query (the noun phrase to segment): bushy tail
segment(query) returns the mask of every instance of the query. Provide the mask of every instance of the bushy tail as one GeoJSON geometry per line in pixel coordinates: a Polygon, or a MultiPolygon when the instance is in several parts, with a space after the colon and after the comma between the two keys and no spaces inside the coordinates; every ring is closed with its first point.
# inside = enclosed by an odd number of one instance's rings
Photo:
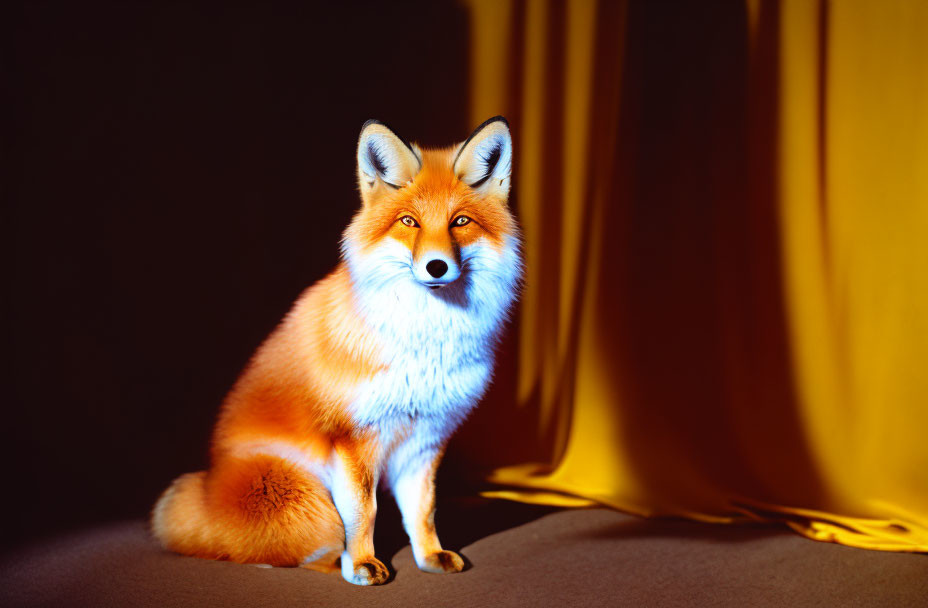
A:
{"type": "Polygon", "coordinates": [[[165,548],[186,555],[214,559],[227,559],[242,563],[263,563],[278,566],[308,565],[307,556],[324,557],[322,567],[337,557],[344,548],[344,527],[327,491],[318,479],[283,459],[271,456],[257,455],[245,458],[223,458],[208,472],[197,472],[180,476],[159,498],[152,513],[152,531],[165,548]]]}

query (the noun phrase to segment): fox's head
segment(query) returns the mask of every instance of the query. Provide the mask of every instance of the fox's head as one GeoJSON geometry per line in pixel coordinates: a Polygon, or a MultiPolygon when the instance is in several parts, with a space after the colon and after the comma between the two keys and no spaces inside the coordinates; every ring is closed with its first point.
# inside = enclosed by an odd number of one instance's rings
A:
{"type": "Polygon", "coordinates": [[[355,282],[372,289],[395,288],[431,293],[431,297],[460,300],[480,295],[469,292],[490,289],[493,284],[513,294],[521,273],[518,251],[518,230],[508,206],[512,160],[512,144],[507,121],[495,116],[481,125],[463,143],[442,149],[421,149],[398,136],[381,122],[370,120],[362,127],[357,150],[357,170],[362,206],[345,233],[343,250],[355,282]]]}

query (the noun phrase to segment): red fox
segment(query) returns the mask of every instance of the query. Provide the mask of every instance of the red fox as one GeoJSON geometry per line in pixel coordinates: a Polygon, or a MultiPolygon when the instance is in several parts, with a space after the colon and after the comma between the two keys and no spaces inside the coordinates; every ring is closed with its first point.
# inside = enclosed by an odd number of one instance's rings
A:
{"type": "Polygon", "coordinates": [[[478,127],[464,143],[445,149],[424,149],[406,142],[381,122],[370,120],[362,128],[357,149],[357,172],[362,204],[342,237],[342,260],[332,273],[303,292],[283,321],[259,348],[224,401],[212,437],[210,470],[182,475],[159,498],[152,512],[152,531],[166,549],[192,556],[280,566],[298,566],[328,572],[340,569],[344,580],[359,585],[383,584],[389,570],[375,557],[373,538],[377,483],[388,485],[397,502],[419,568],[428,572],[460,572],[465,565],[459,554],[442,549],[434,525],[436,470],[451,434],[481,398],[491,377],[496,338],[518,291],[522,271],[518,229],[508,207],[513,147],[506,119],[495,116],[478,127]]]}

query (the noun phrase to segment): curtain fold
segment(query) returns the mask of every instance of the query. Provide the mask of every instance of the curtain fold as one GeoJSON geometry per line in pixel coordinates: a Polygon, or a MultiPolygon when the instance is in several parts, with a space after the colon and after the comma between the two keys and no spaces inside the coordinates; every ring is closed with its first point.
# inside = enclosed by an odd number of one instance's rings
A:
{"type": "Polygon", "coordinates": [[[501,366],[513,405],[495,410],[493,427],[509,446],[483,458],[495,496],[560,505],[602,504],[644,515],[674,515],[721,523],[749,519],[781,521],[807,537],[874,549],[928,552],[928,304],[928,36],[928,5],[917,0],[818,2],[791,0],[668,5],[641,1],[470,0],[472,123],[503,113],[512,124],[517,152],[513,201],[524,231],[527,275],[515,333],[501,366]]]}

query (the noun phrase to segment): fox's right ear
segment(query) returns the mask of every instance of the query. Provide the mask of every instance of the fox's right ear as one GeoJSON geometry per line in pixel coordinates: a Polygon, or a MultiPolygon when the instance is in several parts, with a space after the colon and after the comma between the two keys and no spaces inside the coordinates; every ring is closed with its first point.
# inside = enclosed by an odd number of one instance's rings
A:
{"type": "Polygon", "coordinates": [[[401,138],[385,125],[375,120],[368,120],[362,128],[357,147],[358,177],[363,202],[365,206],[387,191],[401,188],[411,181],[418,173],[421,167],[421,151],[401,138]]]}

